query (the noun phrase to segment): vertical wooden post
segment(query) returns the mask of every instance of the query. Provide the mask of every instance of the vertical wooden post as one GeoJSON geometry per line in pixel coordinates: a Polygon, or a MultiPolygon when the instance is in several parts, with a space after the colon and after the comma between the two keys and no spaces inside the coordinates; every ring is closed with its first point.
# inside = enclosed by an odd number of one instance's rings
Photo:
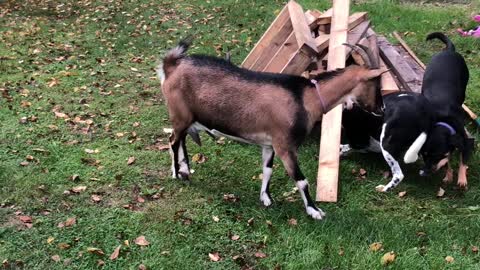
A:
{"type": "MultiPolygon", "coordinates": [[[[339,149],[341,132],[342,104],[333,109],[328,113],[324,115],[322,122],[319,162],[319,167],[317,179],[317,186],[316,201],[337,202],[338,181],[339,171],[339,149]]],[[[347,39],[349,12],[350,0],[333,0],[333,10],[330,34],[328,65],[328,70],[332,70],[345,67],[346,55],[346,48],[343,44],[347,39]]]]}

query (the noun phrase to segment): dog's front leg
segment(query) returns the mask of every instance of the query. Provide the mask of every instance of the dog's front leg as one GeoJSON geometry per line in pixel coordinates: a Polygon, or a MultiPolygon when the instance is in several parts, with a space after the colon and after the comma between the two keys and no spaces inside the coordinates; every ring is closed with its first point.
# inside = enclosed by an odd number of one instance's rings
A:
{"type": "Polygon", "coordinates": [[[391,180],[386,186],[382,185],[378,185],[376,188],[377,191],[382,192],[386,192],[395,187],[403,180],[404,176],[399,164],[399,163],[392,155],[389,150],[389,143],[384,144],[385,135],[387,124],[385,123],[382,128],[381,138],[380,145],[383,156],[390,168],[392,173],[392,178],[391,180]]]}
{"type": "Polygon", "coordinates": [[[467,171],[468,167],[467,165],[463,163],[463,158],[461,154],[460,157],[460,163],[458,173],[458,177],[457,184],[460,188],[464,188],[464,190],[467,186],[467,171]]]}

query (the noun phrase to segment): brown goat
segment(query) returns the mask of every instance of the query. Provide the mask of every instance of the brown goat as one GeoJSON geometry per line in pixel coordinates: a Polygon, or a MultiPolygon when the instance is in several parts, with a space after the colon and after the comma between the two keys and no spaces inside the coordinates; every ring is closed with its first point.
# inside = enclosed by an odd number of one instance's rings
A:
{"type": "Polygon", "coordinates": [[[269,182],[272,171],[274,153],[279,156],[288,174],[295,182],[304,202],[307,214],[316,219],[322,219],[326,214],[316,207],[309,194],[308,183],[300,169],[297,160],[297,149],[316,123],[322,119],[322,115],[337,105],[344,103],[350,109],[355,102],[371,112],[380,107],[377,77],[387,70],[378,68],[378,63],[373,64],[370,51],[352,45],[364,58],[367,66],[353,65],[341,70],[320,74],[313,82],[303,77],[288,75],[256,72],[240,68],[220,58],[199,55],[185,56],[191,41],[184,41],[167,53],[157,70],[162,86],[162,91],[166,101],[173,130],[170,141],[173,177],[187,179],[190,172],[185,139],[187,134],[191,135],[195,142],[200,143],[198,132],[203,130],[214,136],[222,136],[243,142],[260,145],[262,149],[263,169],[263,180],[260,195],[260,199],[265,206],[271,205],[272,201],[269,191],[269,182]]]}

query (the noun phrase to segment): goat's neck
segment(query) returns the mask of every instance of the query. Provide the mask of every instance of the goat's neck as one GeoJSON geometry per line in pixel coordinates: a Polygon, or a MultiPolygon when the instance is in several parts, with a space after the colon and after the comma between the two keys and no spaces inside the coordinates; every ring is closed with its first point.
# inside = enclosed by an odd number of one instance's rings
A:
{"type": "Polygon", "coordinates": [[[359,78],[356,76],[352,76],[348,69],[343,73],[338,75],[333,78],[326,81],[320,81],[318,94],[315,86],[312,87],[305,92],[305,104],[311,116],[317,120],[321,119],[324,113],[326,113],[338,105],[343,103],[355,86],[359,83],[359,78]],[[322,107],[319,96],[320,95],[324,105],[322,107]]]}

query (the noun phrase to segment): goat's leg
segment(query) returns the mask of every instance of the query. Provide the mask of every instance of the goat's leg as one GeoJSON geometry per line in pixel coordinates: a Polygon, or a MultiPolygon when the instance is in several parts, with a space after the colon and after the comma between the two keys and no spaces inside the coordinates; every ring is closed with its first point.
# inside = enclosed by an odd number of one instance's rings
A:
{"type": "Polygon", "coordinates": [[[260,200],[263,204],[263,205],[267,207],[271,205],[272,201],[269,190],[269,183],[272,173],[272,169],[274,157],[274,152],[272,147],[270,146],[263,146],[262,149],[262,157],[263,173],[261,190],[260,195],[260,200]]]}
{"type": "Polygon", "coordinates": [[[382,128],[380,146],[385,160],[390,167],[392,174],[392,178],[390,182],[386,186],[382,185],[378,185],[376,188],[377,191],[382,192],[386,192],[395,187],[403,180],[404,176],[398,161],[393,157],[389,148],[390,143],[385,143],[385,131],[388,124],[384,124],[382,128]]]}
{"type": "Polygon", "coordinates": [[[309,193],[308,182],[301,171],[297,161],[297,156],[295,150],[290,150],[282,149],[282,146],[278,147],[275,147],[275,151],[282,161],[287,172],[290,177],[294,180],[297,187],[299,191],[305,206],[307,214],[316,219],[322,219],[326,214],[320,209],[316,207],[309,193]]]}
{"type": "Polygon", "coordinates": [[[175,178],[186,179],[187,181],[190,173],[189,168],[188,156],[186,147],[185,142],[186,132],[175,132],[175,130],[169,138],[170,144],[170,153],[172,160],[172,177],[175,178]]]}

